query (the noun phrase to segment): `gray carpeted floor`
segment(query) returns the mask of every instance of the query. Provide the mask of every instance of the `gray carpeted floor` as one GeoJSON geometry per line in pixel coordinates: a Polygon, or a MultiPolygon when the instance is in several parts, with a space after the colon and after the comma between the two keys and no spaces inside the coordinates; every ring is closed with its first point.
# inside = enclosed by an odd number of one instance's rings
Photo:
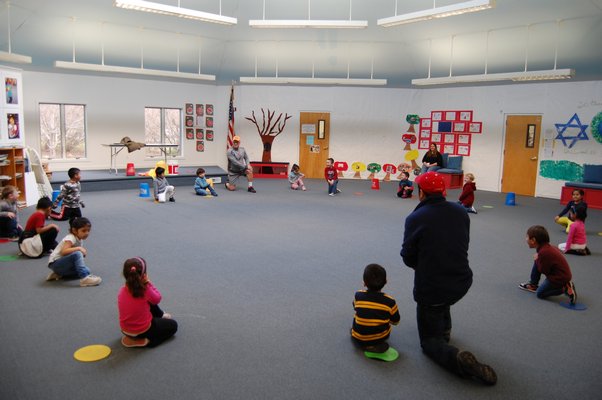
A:
{"type": "MultiPolygon", "coordinates": [[[[432,399],[532,399],[597,398],[602,388],[600,377],[602,354],[598,341],[602,326],[599,288],[602,277],[602,211],[592,210],[586,223],[592,257],[569,256],[579,297],[589,308],[581,313],[558,306],[563,297],[544,301],[516,287],[528,278],[534,252],[525,245],[525,230],[533,223],[547,226],[555,244],[567,237],[552,219],[561,208],[557,200],[518,197],[516,207],[504,206],[504,194],[477,191],[477,215],[472,215],[470,258],[475,277],[470,293],[452,309],[454,343],[495,367],[500,379],[496,387],[487,387],[457,378],[438,367],[420,352],[412,296],[413,271],[403,266],[399,253],[405,216],[415,207],[418,199],[402,200],[395,197],[395,183],[381,183],[381,191],[370,190],[370,181],[341,180],[341,196],[327,197],[325,182],[311,179],[308,192],[293,192],[283,180],[257,180],[257,195],[241,191],[231,193],[218,186],[219,198],[195,197],[191,188],[177,187],[176,204],[157,204],[138,196],[138,190],[83,193],[84,214],[93,221],[92,233],[86,245],[90,270],[104,279],[100,287],[80,288],[77,281],[45,282],[47,259],[0,262],[0,377],[0,399],[166,399],[366,399],[375,398],[432,399]],[[116,296],[123,283],[121,271],[124,259],[140,255],[148,260],[150,277],[163,294],[162,307],[173,315],[181,327],[175,338],[155,349],[124,349],[119,343],[116,296]],[[389,341],[401,354],[392,364],[367,359],[351,342],[348,334],[353,316],[352,294],[362,287],[362,268],[371,261],[383,264],[389,273],[385,291],[397,299],[402,319],[389,341]],[[83,363],[73,360],[73,351],[88,344],[107,344],[113,353],[101,362],[83,363]]],[[[16,254],[16,243],[0,243],[0,255],[16,254]]],[[[33,210],[31,206],[20,215],[23,223],[33,210]]],[[[460,191],[452,189],[447,198],[455,201],[460,191]]],[[[68,223],[60,222],[63,237],[68,223]]]]}

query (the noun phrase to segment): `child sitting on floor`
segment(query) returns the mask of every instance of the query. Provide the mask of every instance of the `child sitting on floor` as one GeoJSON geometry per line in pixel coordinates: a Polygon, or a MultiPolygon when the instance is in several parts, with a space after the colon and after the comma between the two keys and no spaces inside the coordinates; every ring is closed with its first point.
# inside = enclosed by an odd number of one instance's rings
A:
{"type": "Polygon", "coordinates": [[[302,178],[306,175],[300,172],[300,168],[297,164],[293,164],[293,165],[289,174],[288,178],[289,182],[291,185],[291,189],[296,190],[300,188],[301,188],[302,191],[306,191],[306,187],[305,186],[302,178]]]}
{"type": "Polygon", "coordinates": [[[534,254],[534,261],[531,272],[530,280],[524,283],[519,284],[519,288],[528,291],[536,293],[537,297],[541,299],[564,294],[568,296],[572,306],[576,303],[577,296],[574,284],[572,281],[572,272],[565,258],[558,249],[550,245],[549,235],[545,227],[537,225],[530,227],[527,232],[526,240],[529,248],[536,248],[536,254],[534,254]],[[540,286],[539,283],[542,273],[546,278],[540,286]]]}
{"type": "Polygon", "coordinates": [[[567,232],[568,234],[570,225],[573,223],[573,219],[577,208],[584,208],[587,212],[588,204],[583,200],[584,192],[582,189],[574,189],[572,192],[572,200],[568,202],[566,206],[558,215],[554,217],[555,222],[565,227],[566,234],[567,232]],[[568,217],[563,216],[568,213],[568,217]]]}
{"type": "Polygon", "coordinates": [[[398,190],[397,193],[397,197],[404,198],[411,198],[413,191],[413,184],[410,179],[410,174],[406,171],[401,171],[401,178],[402,178],[399,182],[398,190]]]}
{"type": "Polygon", "coordinates": [[[391,324],[396,325],[401,321],[395,299],[381,291],[386,283],[386,270],[378,264],[370,264],[364,268],[363,278],[364,284],[367,289],[356,292],[354,302],[355,315],[351,331],[351,335],[355,342],[361,346],[367,352],[366,356],[373,358],[379,358],[389,361],[395,360],[398,354],[396,350],[389,347],[387,341],[392,329],[391,324]]]}
{"type": "Polygon", "coordinates": [[[25,230],[20,239],[20,249],[25,255],[32,258],[36,258],[55,249],[58,244],[56,240],[59,231],[59,227],[55,224],[45,224],[46,220],[49,216],[52,210],[52,201],[47,197],[43,197],[38,200],[35,212],[29,218],[26,223],[25,230]],[[29,239],[35,240],[35,235],[39,235],[39,239],[42,245],[39,254],[30,252],[28,249],[29,239]]]}
{"type": "Polygon", "coordinates": [[[19,237],[23,231],[22,227],[19,225],[17,201],[19,196],[19,191],[15,186],[7,185],[2,188],[0,206],[0,237],[15,241],[19,239],[19,237]]]}
{"type": "Polygon", "coordinates": [[[174,335],[178,328],[177,322],[172,319],[171,315],[162,311],[158,305],[161,300],[161,294],[148,278],[146,265],[146,261],[140,257],[126,259],[123,268],[123,275],[126,281],[124,286],[120,290],[118,296],[118,303],[120,327],[123,335],[121,342],[126,347],[155,347],[174,335]]]}
{"type": "Polygon", "coordinates": [[[197,177],[195,180],[194,189],[196,194],[202,196],[206,196],[209,194],[215,197],[219,195],[217,193],[205,177],[205,170],[202,168],[198,168],[196,172],[197,177]]]}
{"type": "Polygon", "coordinates": [[[175,202],[174,194],[175,190],[174,186],[170,186],[164,174],[165,173],[165,169],[161,167],[157,167],[155,170],[155,174],[156,176],[153,180],[154,195],[155,201],[162,203],[166,202],[167,199],[171,202],[175,202]]]}
{"type": "Polygon", "coordinates": [[[52,271],[45,280],[50,281],[57,280],[64,278],[76,277],[80,279],[80,286],[84,287],[89,286],[95,286],[100,284],[102,280],[100,277],[92,275],[89,269],[84,262],[84,258],[87,254],[87,250],[83,246],[83,241],[88,238],[91,230],[91,223],[87,218],[81,217],[75,217],[69,221],[70,227],[69,234],[63,238],[50,255],[48,267],[52,271]]]}
{"type": "MultiPolygon", "coordinates": [[[[571,219],[574,221],[570,224],[566,243],[560,243],[557,247],[566,254],[586,255],[590,255],[591,253],[587,246],[587,237],[584,222],[587,217],[587,210],[583,207],[577,207],[575,214],[571,219]]],[[[571,215],[572,211],[569,211],[569,215],[571,215]]]]}

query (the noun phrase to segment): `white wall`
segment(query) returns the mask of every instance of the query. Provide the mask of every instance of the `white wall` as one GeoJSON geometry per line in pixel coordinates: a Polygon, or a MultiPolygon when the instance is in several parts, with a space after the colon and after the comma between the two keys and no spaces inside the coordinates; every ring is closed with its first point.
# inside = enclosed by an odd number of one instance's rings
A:
{"type": "MultiPolygon", "coordinates": [[[[299,144],[299,113],[303,111],[323,111],[331,113],[330,155],[335,159],[351,163],[356,161],[398,164],[404,160],[404,144],[400,139],[409,126],[405,119],[407,114],[417,114],[424,118],[434,110],[474,110],[473,120],[483,121],[483,134],[473,136],[471,155],[464,159],[463,170],[473,172],[477,177],[478,189],[499,191],[503,156],[504,122],[507,114],[542,114],[542,139],[546,130],[556,136],[555,123],[566,123],[576,112],[583,123],[590,125],[593,117],[602,110],[602,82],[538,83],[466,88],[428,89],[338,88],[325,87],[235,86],[236,130],[252,160],[261,160],[262,144],[255,125],[245,119],[253,110],[259,119],[262,108],[291,115],[284,132],[275,139],[272,148],[272,161],[298,162],[299,144]]],[[[184,103],[214,103],[215,142],[206,142],[205,153],[197,153],[194,147],[195,141],[184,140],[184,156],[179,163],[185,166],[208,165],[226,166],[225,143],[230,86],[164,82],[146,80],[25,72],[23,78],[27,146],[39,148],[38,102],[86,103],[88,120],[88,159],[77,163],[83,169],[109,168],[109,150],[100,144],[117,142],[124,136],[143,142],[144,121],[143,112],[145,106],[184,107],[184,103]]],[[[602,144],[595,142],[588,127],[589,141],[578,141],[571,150],[566,150],[560,141],[556,141],[552,159],[573,161],[577,163],[602,163],[602,144]]],[[[559,198],[562,181],[538,177],[536,196],[559,198]]],[[[156,160],[146,159],[142,151],[129,154],[122,152],[119,156],[120,169],[128,162],[134,162],[137,167],[152,167],[156,160]]],[[[54,170],[66,170],[74,162],[50,164],[54,170]]]]}

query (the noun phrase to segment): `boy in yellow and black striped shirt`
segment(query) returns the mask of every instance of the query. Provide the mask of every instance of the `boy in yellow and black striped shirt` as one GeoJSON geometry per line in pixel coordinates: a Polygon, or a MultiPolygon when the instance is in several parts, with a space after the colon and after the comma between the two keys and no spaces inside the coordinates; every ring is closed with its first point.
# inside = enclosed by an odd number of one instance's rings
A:
{"type": "Polygon", "coordinates": [[[392,329],[391,324],[396,325],[400,322],[400,317],[395,299],[380,291],[386,283],[386,270],[381,266],[377,264],[370,264],[364,269],[363,280],[367,290],[362,290],[355,293],[354,305],[355,313],[351,335],[356,342],[365,350],[375,353],[385,353],[389,348],[387,341],[392,329]]]}

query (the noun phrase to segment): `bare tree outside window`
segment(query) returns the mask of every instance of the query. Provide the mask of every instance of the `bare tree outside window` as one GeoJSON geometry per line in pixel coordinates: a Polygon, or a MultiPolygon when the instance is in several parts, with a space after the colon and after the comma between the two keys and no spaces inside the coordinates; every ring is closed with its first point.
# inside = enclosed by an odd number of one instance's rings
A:
{"type": "MultiPolygon", "coordinates": [[[[175,144],[180,145],[181,141],[181,109],[167,108],[159,108],[145,107],[145,143],[150,144],[175,144]]],[[[147,156],[162,156],[161,150],[157,148],[146,147],[147,156]]],[[[167,155],[173,157],[181,155],[180,147],[166,149],[167,155]]]]}
{"type": "Polygon", "coordinates": [[[40,103],[39,107],[40,115],[40,146],[42,158],[47,159],[76,159],[86,157],[86,138],[85,105],[59,104],[40,103]]]}

